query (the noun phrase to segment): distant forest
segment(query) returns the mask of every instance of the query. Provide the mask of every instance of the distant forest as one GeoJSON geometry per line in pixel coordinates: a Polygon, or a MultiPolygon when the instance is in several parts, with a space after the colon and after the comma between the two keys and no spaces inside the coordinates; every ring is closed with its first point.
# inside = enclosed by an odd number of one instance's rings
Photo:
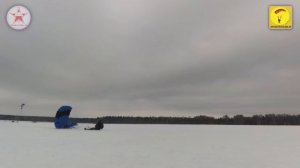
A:
{"type": "MultiPolygon", "coordinates": [[[[193,117],[141,117],[119,116],[108,116],[96,118],[72,118],[74,122],[83,123],[96,123],[97,119],[101,119],[104,123],[109,124],[203,124],[226,125],[300,125],[300,115],[278,114],[268,114],[264,115],[257,115],[249,116],[237,115],[230,117],[226,115],[222,117],[218,118],[207,116],[202,115],[193,117]]],[[[53,122],[55,117],[24,116],[0,115],[0,120],[22,121],[43,122],[53,122]]]]}

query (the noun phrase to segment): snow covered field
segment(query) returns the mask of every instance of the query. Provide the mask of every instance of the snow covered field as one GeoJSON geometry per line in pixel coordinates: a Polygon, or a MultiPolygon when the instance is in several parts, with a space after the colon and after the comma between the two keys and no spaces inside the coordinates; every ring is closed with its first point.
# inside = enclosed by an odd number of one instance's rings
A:
{"type": "Polygon", "coordinates": [[[103,131],[84,131],[83,128],[87,126],[93,126],[86,124],[80,124],[78,128],[69,130],[55,130],[52,123],[41,123],[0,121],[0,167],[3,168],[299,168],[300,164],[300,127],[296,126],[220,126],[198,125],[120,125],[106,124],[103,131]]]}

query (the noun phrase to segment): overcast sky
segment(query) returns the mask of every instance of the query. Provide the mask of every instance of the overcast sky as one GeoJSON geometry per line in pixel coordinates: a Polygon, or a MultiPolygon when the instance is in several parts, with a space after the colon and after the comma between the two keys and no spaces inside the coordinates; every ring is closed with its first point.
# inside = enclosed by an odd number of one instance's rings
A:
{"type": "Polygon", "coordinates": [[[90,0],[86,1],[72,0],[1,0],[0,8],[0,114],[17,114],[28,115],[53,116],[59,106],[66,104],[73,106],[73,117],[91,117],[111,115],[158,116],[184,116],[207,115],[216,116],[240,114],[249,115],[255,114],[278,113],[300,114],[300,33],[299,29],[300,11],[300,0],[285,0],[284,4],[294,5],[294,30],[274,31],[268,29],[268,6],[272,4],[281,4],[283,1],[271,0],[122,0],[90,0]],[[7,26],[5,19],[7,10],[14,4],[24,4],[31,10],[33,19],[29,28],[23,31],[14,31],[7,26]],[[19,108],[20,103],[27,103],[22,113],[19,108]]]}

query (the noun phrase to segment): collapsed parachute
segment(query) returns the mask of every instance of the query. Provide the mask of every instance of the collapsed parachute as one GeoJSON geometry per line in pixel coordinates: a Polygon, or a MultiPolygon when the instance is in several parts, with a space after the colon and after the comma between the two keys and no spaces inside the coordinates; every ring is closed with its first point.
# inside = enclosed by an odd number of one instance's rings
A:
{"type": "Polygon", "coordinates": [[[59,108],[57,112],[55,117],[55,121],[54,124],[57,129],[64,128],[71,128],[77,125],[77,123],[72,122],[69,118],[70,112],[71,114],[72,107],[70,106],[63,106],[59,108]]]}

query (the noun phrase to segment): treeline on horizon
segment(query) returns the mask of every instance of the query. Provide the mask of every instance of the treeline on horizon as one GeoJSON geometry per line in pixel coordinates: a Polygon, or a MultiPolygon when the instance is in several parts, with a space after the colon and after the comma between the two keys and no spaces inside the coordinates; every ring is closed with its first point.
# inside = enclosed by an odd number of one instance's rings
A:
{"type": "MultiPolygon", "coordinates": [[[[265,115],[256,115],[250,116],[236,115],[232,117],[226,115],[222,117],[217,118],[203,115],[192,117],[143,117],[121,116],[108,116],[96,118],[72,118],[75,122],[82,123],[96,123],[97,119],[101,119],[104,123],[109,124],[204,124],[227,125],[300,125],[300,115],[278,114],[267,114],[265,115]]],[[[0,120],[22,121],[43,122],[53,122],[55,117],[24,116],[0,115],[0,120]]]]}
{"type": "Polygon", "coordinates": [[[300,125],[300,115],[278,114],[267,114],[265,115],[257,115],[249,116],[237,115],[230,117],[226,115],[222,117],[218,118],[207,116],[202,115],[193,117],[125,117],[119,116],[117,117],[113,116],[109,116],[101,118],[104,123],[116,123],[149,124],[204,124],[227,125],[300,125]]]}

